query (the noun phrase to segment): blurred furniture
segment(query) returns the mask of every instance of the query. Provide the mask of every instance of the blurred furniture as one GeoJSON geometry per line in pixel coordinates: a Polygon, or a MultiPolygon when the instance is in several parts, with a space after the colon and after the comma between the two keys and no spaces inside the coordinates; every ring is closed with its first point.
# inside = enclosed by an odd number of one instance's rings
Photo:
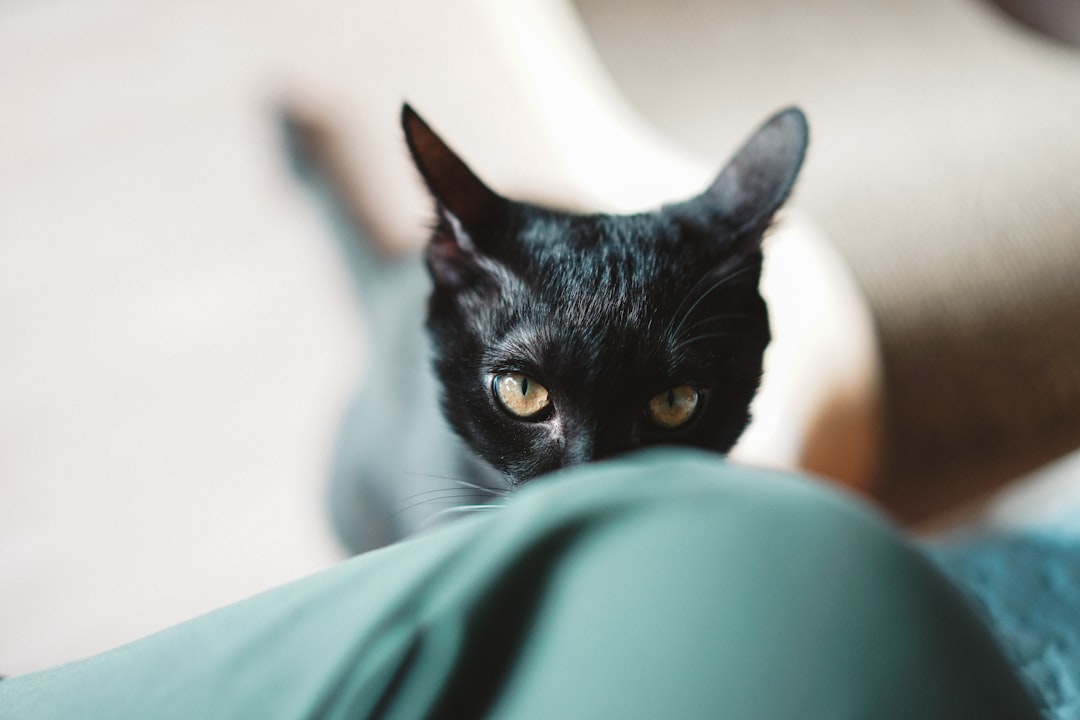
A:
{"type": "Polygon", "coordinates": [[[598,52],[628,101],[659,130],[699,156],[715,155],[728,127],[744,125],[767,109],[796,101],[806,110],[813,128],[811,155],[794,201],[817,221],[846,258],[872,308],[884,365],[884,445],[875,491],[892,510],[912,521],[926,518],[1080,446],[1080,166],[1080,51],[1034,33],[991,5],[967,0],[923,0],[887,5],[838,0],[815,3],[775,0],[628,2],[577,0],[576,4],[598,52]]]}

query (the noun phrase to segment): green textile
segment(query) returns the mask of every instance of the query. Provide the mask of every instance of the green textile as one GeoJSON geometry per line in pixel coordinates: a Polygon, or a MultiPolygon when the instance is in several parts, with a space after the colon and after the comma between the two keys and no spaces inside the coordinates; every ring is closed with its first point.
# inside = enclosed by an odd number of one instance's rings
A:
{"type": "Polygon", "coordinates": [[[499,509],[371,553],[93,658],[0,682],[0,718],[26,718],[461,718],[856,718],[894,719],[1035,718],[1029,700],[990,637],[950,585],[870,509],[812,480],[739,467],[698,452],[664,450],[581,468],[532,484],[499,509]]]}

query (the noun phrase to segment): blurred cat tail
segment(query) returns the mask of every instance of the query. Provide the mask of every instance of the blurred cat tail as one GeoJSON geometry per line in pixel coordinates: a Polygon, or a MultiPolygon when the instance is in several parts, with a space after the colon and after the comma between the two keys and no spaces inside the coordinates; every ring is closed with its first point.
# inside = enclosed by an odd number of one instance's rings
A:
{"type": "Polygon", "coordinates": [[[402,261],[402,253],[380,242],[357,202],[362,192],[346,161],[339,132],[327,117],[298,103],[285,99],[278,103],[276,114],[289,166],[294,174],[313,194],[325,213],[345,255],[351,275],[361,292],[390,265],[395,265],[402,261]]]}

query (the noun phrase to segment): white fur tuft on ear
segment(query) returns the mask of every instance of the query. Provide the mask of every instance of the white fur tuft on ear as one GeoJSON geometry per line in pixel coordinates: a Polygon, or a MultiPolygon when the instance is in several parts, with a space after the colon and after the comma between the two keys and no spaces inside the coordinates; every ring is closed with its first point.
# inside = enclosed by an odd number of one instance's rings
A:
{"type": "Polygon", "coordinates": [[[475,243],[467,230],[457,216],[453,214],[450,210],[440,203],[438,206],[438,212],[441,218],[449,227],[454,239],[457,244],[464,252],[475,253],[476,249],[475,243]]]}

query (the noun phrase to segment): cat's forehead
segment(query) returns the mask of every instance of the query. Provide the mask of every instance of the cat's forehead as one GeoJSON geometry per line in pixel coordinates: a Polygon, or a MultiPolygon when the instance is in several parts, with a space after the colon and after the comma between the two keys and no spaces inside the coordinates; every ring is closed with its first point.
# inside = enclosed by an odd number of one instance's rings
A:
{"type": "Polygon", "coordinates": [[[639,372],[646,366],[659,370],[672,364],[672,331],[677,325],[677,314],[691,305],[679,291],[662,290],[656,280],[644,280],[641,273],[626,273],[617,265],[591,264],[563,270],[558,275],[526,286],[519,286],[505,298],[503,332],[492,338],[496,354],[503,359],[520,359],[539,369],[554,369],[582,377],[590,377],[599,372],[622,368],[639,372]]]}
{"type": "Polygon", "coordinates": [[[539,255],[551,254],[559,258],[566,257],[566,252],[580,253],[601,250],[613,252],[639,253],[653,248],[677,245],[678,227],[663,213],[652,212],[629,215],[608,215],[604,214],[582,215],[550,212],[535,208],[524,208],[517,225],[517,241],[525,251],[539,255]]]}
{"type": "Polygon", "coordinates": [[[687,290],[696,285],[716,265],[714,255],[695,238],[684,238],[678,225],[660,212],[626,216],[594,215],[572,215],[540,211],[528,215],[517,226],[509,257],[504,258],[518,283],[502,283],[509,305],[520,319],[557,326],[564,332],[593,338],[645,331],[665,319],[681,304],[687,290]]]}
{"type": "Polygon", "coordinates": [[[693,243],[684,242],[675,223],[658,213],[645,213],[632,216],[541,214],[530,217],[519,225],[512,243],[514,268],[540,292],[557,293],[560,297],[589,293],[646,292],[654,296],[658,288],[654,286],[658,279],[674,275],[684,275],[708,264],[707,253],[693,243]]]}
{"type": "Polygon", "coordinates": [[[518,222],[506,253],[499,261],[507,271],[499,282],[499,301],[486,309],[493,314],[481,326],[499,329],[487,337],[488,347],[499,360],[517,358],[537,367],[560,365],[568,372],[590,374],[594,369],[634,365],[671,367],[676,357],[686,357],[678,345],[687,332],[701,332],[683,319],[693,312],[717,312],[710,306],[724,294],[708,291],[718,258],[700,237],[687,237],[677,223],[660,212],[632,216],[568,215],[540,210],[518,222]]]}

